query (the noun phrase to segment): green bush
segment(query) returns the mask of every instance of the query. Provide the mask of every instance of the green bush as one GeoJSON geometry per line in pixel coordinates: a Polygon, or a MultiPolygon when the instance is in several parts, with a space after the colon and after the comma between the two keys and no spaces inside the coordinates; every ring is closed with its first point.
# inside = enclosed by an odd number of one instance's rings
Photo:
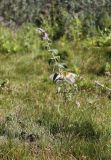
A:
{"type": "Polygon", "coordinates": [[[98,35],[86,38],[83,42],[83,46],[86,47],[106,47],[111,45],[111,31],[107,28],[106,28],[102,31],[98,31],[98,35]]]}
{"type": "Polygon", "coordinates": [[[33,25],[29,24],[26,24],[24,25],[18,29],[16,30],[18,31],[12,31],[11,29],[1,26],[0,27],[0,52],[3,53],[21,53],[36,52],[36,51],[39,47],[40,40],[38,40],[38,35],[36,29],[33,25]]]}

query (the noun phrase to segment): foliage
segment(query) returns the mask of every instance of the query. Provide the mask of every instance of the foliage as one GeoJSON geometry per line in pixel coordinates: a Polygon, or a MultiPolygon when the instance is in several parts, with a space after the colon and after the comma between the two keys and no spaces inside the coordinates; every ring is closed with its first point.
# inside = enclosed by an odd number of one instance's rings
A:
{"type": "Polygon", "coordinates": [[[0,27],[0,51],[3,53],[21,53],[36,52],[36,51],[39,47],[40,43],[39,45],[38,37],[36,29],[33,25],[29,24],[26,24],[24,25],[15,32],[14,30],[14,33],[11,29],[1,26],[0,27]]]}
{"type": "Polygon", "coordinates": [[[111,27],[111,14],[110,10],[111,10],[110,0],[99,0],[99,2],[96,0],[75,0],[65,1],[57,0],[53,1],[41,0],[42,1],[34,0],[15,0],[17,1],[11,0],[6,0],[8,1],[1,0],[0,3],[0,21],[5,23],[5,25],[10,26],[12,27],[16,25],[18,26],[24,23],[29,22],[33,23],[40,27],[41,26],[48,23],[52,31],[52,36],[55,41],[65,34],[67,31],[75,26],[73,32],[79,30],[78,25],[72,24],[73,22],[77,22],[78,20],[81,24],[79,34],[81,34],[81,30],[84,36],[88,35],[89,36],[95,35],[97,33],[98,29],[104,30],[106,28],[110,29],[111,27]]]}
{"type": "Polygon", "coordinates": [[[85,47],[93,47],[91,46],[96,47],[107,47],[111,45],[110,41],[111,43],[111,31],[108,29],[106,27],[104,31],[100,31],[99,29],[98,35],[90,37],[88,37],[84,40],[83,45],[85,47]]]}

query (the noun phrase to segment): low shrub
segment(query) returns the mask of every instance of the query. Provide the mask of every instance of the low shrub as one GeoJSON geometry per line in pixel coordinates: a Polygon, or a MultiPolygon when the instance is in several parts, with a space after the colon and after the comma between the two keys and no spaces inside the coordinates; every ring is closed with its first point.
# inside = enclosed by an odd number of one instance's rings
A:
{"type": "Polygon", "coordinates": [[[3,27],[5,26],[0,26],[0,52],[3,53],[10,53],[8,54],[17,53],[21,53],[36,52],[37,48],[38,50],[40,39],[38,42],[38,35],[35,27],[31,24],[24,24],[24,25],[15,31],[13,31],[9,28],[3,27]]]}

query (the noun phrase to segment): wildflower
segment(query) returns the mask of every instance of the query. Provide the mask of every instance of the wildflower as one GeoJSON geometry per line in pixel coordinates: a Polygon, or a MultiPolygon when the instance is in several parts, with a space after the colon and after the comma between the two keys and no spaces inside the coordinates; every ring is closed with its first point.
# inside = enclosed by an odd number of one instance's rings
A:
{"type": "Polygon", "coordinates": [[[38,33],[41,34],[41,38],[44,40],[48,40],[49,41],[50,40],[48,34],[49,33],[44,32],[46,31],[41,28],[37,28],[39,29],[36,31],[40,32],[38,33]]]}
{"type": "Polygon", "coordinates": [[[47,33],[46,32],[44,33],[42,38],[44,39],[42,40],[50,40],[47,33]]]}

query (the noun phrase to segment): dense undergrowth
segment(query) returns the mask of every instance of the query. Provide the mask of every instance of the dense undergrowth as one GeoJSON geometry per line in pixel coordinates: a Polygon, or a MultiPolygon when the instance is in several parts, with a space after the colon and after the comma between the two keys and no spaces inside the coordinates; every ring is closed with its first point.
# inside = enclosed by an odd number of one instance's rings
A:
{"type": "Polygon", "coordinates": [[[48,63],[50,56],[45,47],[43,41],[39,36],[36,27],[30,24],[28,24],[13,31],[8,28],[0,27],[0,159],[3,160],[45,160],[87,160],[111,160],[111,93],[106,88],[96,85],[94,81],[98,81],[109,89],[111,85],[111,59],[110,38],[110,34],[109,32],[97,37],[91,37],[86,39],[68,40],[66,34],[58,40],[53,42],[52,46],[59,50],[59,55],[62,62],[67,64],[66,72],[69,71],[79,74],[80,77],[77,82],[78,87],[78,91],[72,94],[68,94],[69,98],[64,99],[64,94],[56,94],[57,85],[50,80],[49,77],[53,70],[48,63]]]}

